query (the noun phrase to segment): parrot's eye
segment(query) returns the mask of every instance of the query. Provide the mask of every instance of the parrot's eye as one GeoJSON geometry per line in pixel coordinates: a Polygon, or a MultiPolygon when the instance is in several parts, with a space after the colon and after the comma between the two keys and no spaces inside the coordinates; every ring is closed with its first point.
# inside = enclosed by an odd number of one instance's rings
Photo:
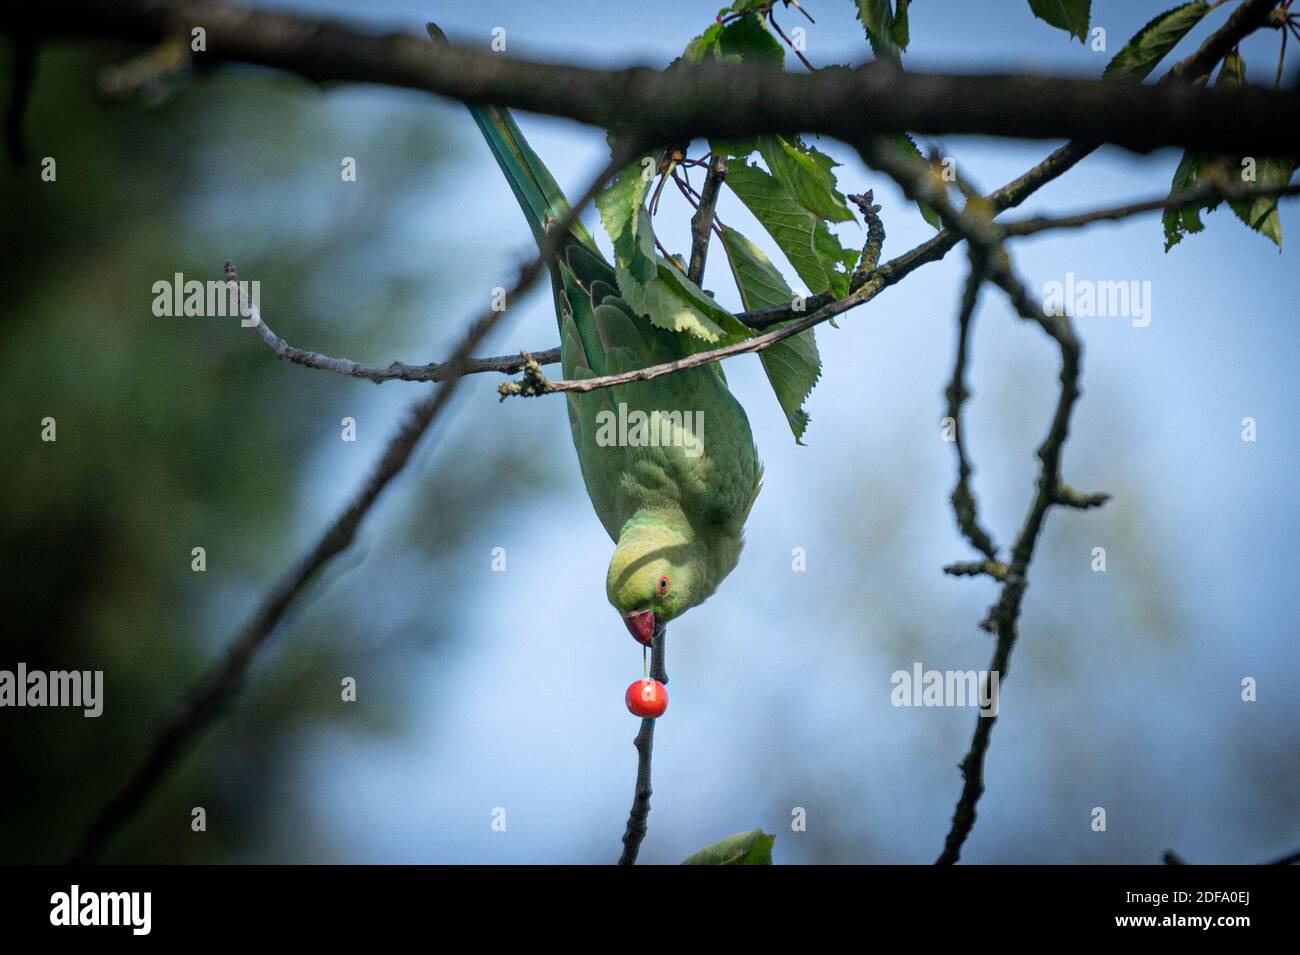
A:
{"type": "Polygon", "coordinates": [[[657,588],[660,595],[666,594],[669,588],[669,577],[665,575],[659,579],[657,588]]]}

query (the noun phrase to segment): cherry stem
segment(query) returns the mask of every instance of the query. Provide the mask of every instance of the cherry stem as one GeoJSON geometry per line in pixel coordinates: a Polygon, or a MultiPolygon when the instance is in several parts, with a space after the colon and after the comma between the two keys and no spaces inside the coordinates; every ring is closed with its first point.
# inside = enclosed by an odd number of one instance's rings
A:
{"type": "MultiPolygon", "coordinates": [[[[655,719],[645,718],[634,741],[638,754],[638,768],[633,802],[623,838],[623,851],[618,861],[619,865],[635,865],[640,846],[648,830],[647,820],[650,809],[652,756],[655,719]]],[[[668,681],[665,666],[664,642],[665,626],[657,622],[652,636],[651,653],[651,676],[665,685],[668,681]]]]}

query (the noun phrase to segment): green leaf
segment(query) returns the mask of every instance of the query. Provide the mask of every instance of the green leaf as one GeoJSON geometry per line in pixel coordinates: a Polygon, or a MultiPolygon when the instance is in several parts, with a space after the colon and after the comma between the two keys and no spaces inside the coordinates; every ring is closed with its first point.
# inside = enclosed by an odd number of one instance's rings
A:
{"type": "MultiPolygon", "coordinates": [[[[1220,205],[1217,201],[1178,210],[1166,210],[1162,218],[1165,236],[1166,253],[1186,235],[1203,231],[1204,225],[1200,215],[1202,211],[1211,211],[1220,205]]],[[[1171,195],[1196,186],[1202,182],[1216,163],[1222,166],[1222,160],[1216,158],[1211,152],[1185,151],[1175,172],[1171,185],[1171,195]]],[[[1244,82],[1244,64],[1237,50],[1232,50],[1225,56],[1215,85],[1237,85],[1244,82]]]]}
{"type": "Polygon", "coordinates": [[[897,12],[891,8],[890,0],[856,0],[857,16],[864,28],[875,57],[879,60],[898,63],[902,52],[908,44],[908,25],[907,14],[908,0],[897,0],[897,12]]]}
{"type": "Polygon", "coordinates": [[[785,49],[766,27],[758,15],[747,15],[724,25],[715,23],[689,43],[681,59],[696,63],[708,60],[725,63],[755,63],[780,67],[784,65],[785,49]]]}
{"type": "Polygon", "coordinates": [[[613,243],[617,265],[626,267],[638,282],[649,282],[656,272],[654,235],[643,204],[657,167],[652,155],[648,154],[630,163],[595,199],[604,228],[613,243]]]}
{"type": "MultiPolygon", "coordinates": [[[[894,148],[908,156],[925,160],[924,156],[912,138],[906,133],[884,135],[882,139],[894,148]]],[[[937,230],[942,229],[942,223],[938,214],[930,205],[917,202],[918,209],[927,223],[937,230]]]]}
{"type": "MultiPolygon", "coordinates": [[[[1233,161],[1224,160],[1241,180],[1243,185],[1280,186],[1288,183],[1297,166],[1296,157],[1243,157],[1233,161]],[[1253,179],[1245,180],[1245,172],[1248,168],[1254,171],[1253,179]]],[[[1273,241],[1280,249],[1282,238],[1280,218],[1277,213],[1278,198],[1258,198],[1251,200],[1239,200],[1228,203],[1235,215],[1250,228],[1273,241]]],[[[1244,61],[1237,50],[1232,50],[1224,59],[1215,85],[1232,86],[1246,85],[1244,61]]]]}
{"type": "Polygon", "coordinates": [[[711,343],[718,342],[724,335],[722,329],[678,297],[666,283],[659,281],[658,274],[649,282],[643,283],[637,280],[625,266],[617,266],[616,279],[622,298],[635,313],[647,319],[655,326],[670,331],[687,333],[711,343]]]}
{"type": "Polygon", "coordinates": [[[714,299],[705,293],[678,268],[660,258],[658,279],[670,288],[676,296],[723,331],[728,336],[734,338],[746,338],[754,336],[754,332],[741,322],[729,311],[716,303],[714,299]]]}
{"type": "Polygon", "coordinates": [[[682,865],[772,865],[772,852],[775,836],[764,833],[760,828],[750,831],[733,835],[723,839],[696,852],[683,861],[682,865]]]}
{"type": "Polygon", "coordinates": [[[1029,6],[1034,15],[1051,25],[1065,30],[1082,42],[1086,41],[1090,17],[1090,0],[1029,0],[1029,6]]]}
{"type": "Polygon", "coordinates": [[[910,34],[908,14],[909,0],[896,0],[896,7],[893,26],[890,31],[890,37],[896,47],[901,51],[905,51],[910,41],[910,34]]]}
{"type": "Polygon", "coordinates": [[[708,59],[717,59],[720,55],[720,36],[723,28],[721,24],[714,23],[700,35],[692,39],[688,44],[681,58],[687,62],[698,63],[708,59]]]}
{"type": "Polygon", "coordinates": [[[759,151],[770,173],[790,191],[801,205],[820,218],[833,222],[851,221],[853,217],[842,194],[838,191],[836,178],[831,170],[838,164],[828,156],[813,147],[807,146],[797,137],[766,135],[758,138],[759,151]]]}
{"type": "MultiPolygon", "coordinates": [[[[1229,203],[1234,212],[1247,226],[1272,240],[1280,249],[1282,242],[1281,225],[1277,210],[1278,198],[1261,198],[1241,200],[1229,203]]],[[[1283,186],[1290,182],[1291,178],[1298,166],[1296,159],[1284,157],[1267,157],[1257,162],[1255,184],[1259,186],[1283,186]]]]}
{"type": "Polygon", "coordinates": [[[656,327],[675,332],[688,334],[711,344],[751,336],[753,332],[701,291],[678,270],[661,257],[657,257],[655,275],[648,281],[642,282],[624,265],[617,266],[615,272],[620,293],[627,304],[634,312],[646,318],[656,327]]]}
{"type": "Polygon", "coordinates": [[[742,161],[731,164],[725,184],[736,194],[774,240],[812,293],[831,291],[837,298],[847,294],[849,278],[847,270],[856,259],[856,252],[845,249],[823,221],[799,203],[785,186],[759,168],[742,161]]]}
{"type": "Polygon", "coordinates": [[[1160,14],[1140,29],[1112,59],[1103,72],[1103,76],[1122,76],[1143,80],[1164,56],[1211,10],[1211,5],[1203,0],[1195,0],[1160,14]]]}
{"type": "Polygon", "coordinates": [[[1224,56],[1216,81],[1215,86],[1238,86],[1245,85],[1245,74],[1244,61],[1238,51],[1234,49],[1224,56]]]}
{"type": "Polygon", "coordinates": [[[719,40],[719,47],[723,59],[728,62],[738,61],[752,64],[767,65],[779,68],[784,65],[785,49],[757,15],[750,15],[731,22],[722,28],[719,40]]]}
{"type": "Polygon", "coordinates": [[[722,230],[722,240],[745,310],[750,311],[789,305],[796,297],[776,267],[761,249],[736,229],[724,226],[722,230]]]}
{"type": "MultiPolygon", "coordinates": [[[[1200,207],[1188,207],[1179,210],[1171,209],[1164,211],[1163,220],[1165,239],[1165,251],[1167,252],[1182,239],[1184,235],[1202,231],[1204,227],[1200,217],[1200,207]]],[[[1187,151],[1183,155],[1173,177],[1170,194],[1173,195],[1195,186],[1201,181],[1201,177],[1212,157],[1208,153],[1187,151]]]]}
{"type": "MultiPolygon", "coordinates": [[[[803,409],[803,404],[820,377],[821,363],[813,330],[809,329],[758,352],[765,372],[798,443],[806,430],[810,417],[803,409]]],[[[793,293],[769,258],[755,245],[735,229],[724,226],[722,240],[745,310],[754,310],[790,304],[794,297],[793,293]]]]}
{"type": "MultiPolygon", "coordinates": [[[[1216,157],[1208,153],[1188,151],[1184,153],[1173,179],[1171,195],[1203,182],[1212,172],[1221,179],[1235,179],[1245,185],[1280,186],[1288,183],[1300,163],[1300,157],[1216,157]],[[1253,170],[1253,177],[1246,179],[1246,170],[1253,170]]],[[[1282,238],[1281,223],[1277,211],[1278,198],[1261,198],[1231,201],[1229,205],[1237,217],[1250,228],[1274,242],[1280,249],[1282,238]]],[[[1184,235],[1201,231],[1204,227],[1200,215],[1201,211],[1211,211],[1219,206],[1218,201],[1180,210],[1166,210],[1163,216],[1166,252],[1179,242],[1184,235]]],[[[1215,86],[1239,86],[1245,84],[1244,60],[1234,49],[1225,56],[1215,82],[1215,86]]]]}
{"type": "Polygon", "coordinates": [[[753,13],[760,14],[773,5],[774,0],[736,0],[728,6],[723,8],[719,13],[719,17],[728,13],[753,13]]]}

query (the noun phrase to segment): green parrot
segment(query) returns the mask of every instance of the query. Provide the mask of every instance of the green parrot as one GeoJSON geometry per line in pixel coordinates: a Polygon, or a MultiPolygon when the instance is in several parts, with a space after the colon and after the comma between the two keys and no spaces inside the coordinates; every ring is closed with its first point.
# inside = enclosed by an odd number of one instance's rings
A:
{"type": "MultiPolygon", "coordinates": [[[[566,395],[571,431],[585,485],[598,518],[616,544],[606,578],[606,595],[638,642],[649,644],[655,629],[709,598],[737,564],[742,547],[743,527],[760,487],[762,470],[745,411],[729,389],[720,364],[714,363],[650,380],[566,395]]],[[[691,353],[690,335],[655,327],[621,297],[615,273],[583,225],[577,221],[559,240],[550,268],[565,379],[584,379],[673,361],[691,353]]],[[[564,195],[506,110],[489,106],[469,107],[539,243],[570,210],[564,195]]]]}

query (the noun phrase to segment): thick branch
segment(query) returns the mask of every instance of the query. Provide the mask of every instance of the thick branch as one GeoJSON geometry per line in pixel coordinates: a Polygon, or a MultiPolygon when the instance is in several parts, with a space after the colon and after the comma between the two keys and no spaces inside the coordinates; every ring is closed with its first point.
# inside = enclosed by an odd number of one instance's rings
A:
{"type": "MultiPolygon", "coordinates": [[[[456,47],[437,48],[410,35],[375,36],[343,24],[308,17],[247,9],[209,0],[48,0],[38,5],[6,5],[0,28],[13,33],[21,17],[35,30],[55,36],[96,36],[155,41],[203,27],[207,48],[195,58],[245,62],[288,70],[317,81],[361,81],[428,91],[467,102],[491,103],[569,118],[659,144],[796,129],[856,141],[867,135],[909,131],[922,134],[968,134],[1110,143],[1144,152],[1162,146],[1180,146],[1246,155],[1288,154],[1300,151],[1300,91],[1169,83],[1152,86],[1119,79],[1084,80],[1022,75],[908,74],[880,63],[797,74],[756,66],[681,65],[667,72],[643,68],[603,70],[528,61],[456,47]]],[[[1262,22],[1272,4],[1248,0],[1240,11],[1262,22]]],[[[1191,75],[1201,66],[1199,60],[1183,70],[1191,75]]]]}

